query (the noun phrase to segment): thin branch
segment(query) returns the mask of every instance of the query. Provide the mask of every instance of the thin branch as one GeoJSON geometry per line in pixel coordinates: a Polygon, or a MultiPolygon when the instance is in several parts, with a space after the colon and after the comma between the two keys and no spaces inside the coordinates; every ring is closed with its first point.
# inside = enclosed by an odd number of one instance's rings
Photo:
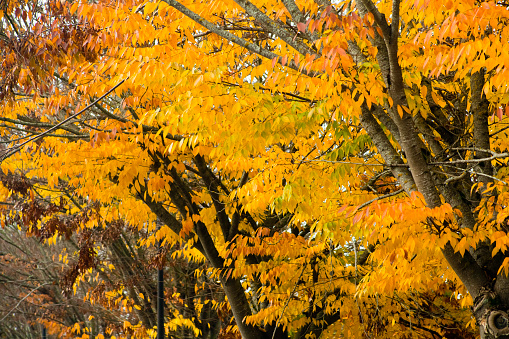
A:
{"type": "MultiPolygon", "coordinates": [[[[183,14],[204,27],[214,33],[252,52],[269,59],[276,59],[278,63],[282,65],[283,58],[275,53],[267,50],[251,42],[245,40],[223,29],[204,19],[175,0],[162,0],[179,11],[183,14]]],[[[291,59],[285,66],[311,77],[315,77],[320,74],[317,72],[306,72],[306,70],[301,68],[291,59]]]]}
{"type": "MultiPolygon", "coordinates": [[[[465,172],[471,172],[471,174],[473,174],[490,178],[491,179],[500,182],[505,185],[509,185],[509,183],[501,179],[476,171],[474,170],[475,166],[465,169],[460,167],[449,165],[447,164],[442,166],[448,167],[465,172]]],[[[441,174],[450,175],[445,172],[440,172],[441,174]]],[[[447,183],[447,179],[444,183],[445,184],[447,183]]]]}
{"type": "MultiPolygon", "coordinates": [[[[264,87],[259,85],[258,89],[260,90],[269,91],[273,93],[274,94],[280,94],[284,96],[289,96],[294,98],[299,99],[300,102],[306,102],[312,104],[314,104],[318,102],[318,100],[314,100],[292,93],[284,91],[275,91],[269,88],[264,87]]],[[[228,86],[233,86],[241,88],[244,87],[240,84],[237,84],[226,81],[222,81],[221,83],[228,86]]],[[[285,100],[289,100],[286,97],[285,100]]],[[[292,100],[295,101],[297,100],[292,100]]]]}
{"type": "Polygon", "coordinates": [[[404,192],[404,189],[402,188],[394,192],[386,194],[382,196],[377,197],[366,202],[357,207],[356,211],[360,210],[365,207],[369,205],[375,201],[383,199],[400,194],[400,193],[404,192]]]}
{"type": "Polygon", "coordinates": [[[11,151],[0,157],[0,162],[6,159],[16,153],[25,145],[29,143],[37,140],[43,137],[53,131],[60,128],[60,127],[84,112],[104,98],[125,82],[128,78],[121,81],[107,92],[103,95],[87,106],[78,112],[72,115],[61,122],[55,125],[44,132],[14,147],[11,151]]]}
{"type": "Polygon", "coordinates": [[[448,185],[449,183],[457,181],[462,179],[466,176],[467,172],[468,171],[464,171],[459,175],[457,176],[453,176],[445,180],[444,185],[448,185]]]}
{"type": "Polygon", "coordinates": [[[479,172],[473,172],[477,175],[486,177],[496,181],[500,182],[505,185],[509,185],[506,181],[500,179],[490,175],[479,172]]]}
{"type": "MultiPolygon", "coordinates": [[[[19,131],[27,133],[28,135],[24,137],[21,137],[15,140],[12,140],[8,142],[0,142],[3,143],[9,143],[18,140],[20,140],[28,138],[31,136],[36,136],[41,134],[31,130],[27,130],[20,128],[3,124],[0,124],[0,127],[2,127],[7,129],[19,131]]],[[[85,139],[89,138],[89,135],[83,134],[83,133],[71,135],[72,134],[54,134],[50,133],[52,134],[46,134],[46,136],[53,137],[59,137],[73,139],[85,139]]]]}
{"type": "Polygon", "coordinates": [[[490,157],[477,159],[457,160],[446,162],[430,162],[429,165],[442,165],[459,164],[478,163],[490,161],[501,158],[509,158],[509,152],[501,153],[495,153],[491,151],[488,152],[494,154],[490,157]]]}
{"type": "MultiPolygon", "coordinates": [[[[255,32],[270,33],[266,29],[250,27],[245,27],[239,26],[241,27],[219,27],[222,29],[226,31],[242,31],[255,32]]],[[[213,33],[213,32],[209,30],[204,32],[193,35],[193,38],[197,39],[198,38],[206,36],[213,33]]]]}
{"type": "Polygon", "coordinates": [[[276,334],[277,329],[286,309],[288,306],[291,299],[295,292],[298,285],[298,283],[303,274],[306,267],[306,265],[303,265],[303,267],[299,276],[297,279],[297,282],[296,282],[290,295],[287,299],[285,304],[281,312],[275,325],[274,330],[272,335],[272,339],[274,339],[276,334]]]}
{"type": "Polygon", "coordinates": [[[298,163],[297,170],[298,170],[305,160],[312,152],[316,150],[316,144],[302,159],[299,164],[298,163]]]}
{"type": "Polygon", "coordinates": [[[2,319],[0,319],[0,323],[1,322],[6,318],[29,296],[38,289],[46,285],[48,285],[51,283],[47,283],[40,285],[33,289],[16,304],[12,309],[8,311],[2,319]]]}
{"type": "Polygon", "coordinates": [[[384,170],[384,171],[377,173],[376,174],[374,177],[370,178],[366,184],[364,186],[360,187],[361,189],[370,190],[376,193],[377,193],[375,189],[372,187],[378,179],[392,172],[388,170],[384,170]]]}
{"type": "MultiPolygon", "coordinates": [[[[48,123],[39,122],[21,119],[21,117],[19,120],[2,117],[0,117],[0,121],[8,122],[19,125],[35,127],[42,128],[48,128],[53,127],[53,125],[48,123]]],[[[74,130],[70,128],[63,126],[59,128],[62,129],[68,132],[76,134],[79,134],[79,131],[74,130]]]]}
{"type": "MultiPolygon", "coordinates": [[[[364,319],[363,318],[362,311],[359,303],[359,299],[356,293],[355,297],[355,301],[358,309],[360,322],[362,324],[364,332],[367,338],[371,338],[371,337],[367,331],[364,319]]],[[[358,261],[357,244],[357,240],[353,241],[353,245],[355,260],[354,265],[355,263],[355,277],[354,282],[355,280],[355,287],[357,291],[358,285],[358,267],[357,265],[358,261]]]]}
{"type": "Polygon", "coordinates": [[[467,150],[479,152],[489,153],[493,155],[497,155],[500,154],[493,151],[493,150],[481,148],[475,147],[456,147],[454,148],[450,148],[453,150],[467,150]]]}
{"type": "Polygon", "coordinates": [[[362,163],[358,162],[342,161],[322,160],[306,160],[308,161],[304,161],[304,163],[316,162],[320,162],[338,164],[362,165],[367,166],[375,166],[394,167],[404,167],[408,168],[410,166],[407,164],[393,164],[373,163],[362,163]]]}
{"type": "MultiPolygon", "coordinates": [[[[503,158],[509,158],[509,152],[501,153],[496,153],[489,151],[491,153],[495,155],[486,158],[476,159],[458,160],[442,162],[430,162],[429,165],[435,165],[440,166],[460,164],[479,163],[493,160],[503,158]]],[[[363,163],[344,161],[319,160],[308,160],[303,163],[316,162],[334,163],[341,164],[362,165],[371,166],[375,166],[398,167],[409,167],[409,165],[405,163],[406,164],[375,164],[363,163]]]]}
{"type": "MultiPolygon", "coordinates": [[[[120,122],[124,123],[128,122],[132,124],[137,127],[138,123],[132,120],[122,117],[116,115],[112,113],[107,110],[96,101],[92,105],[97,108],[102,113],[107,117],[120,122]]],[[[61,76],[55,71],[53,75],[63,82],[68,86],[74,90],[77,86],[69,83],[68,80],[61,76]]],[[[142,127],[144,133],[160,131],[158,127],[147,126],[143,124],[142,127]]],[[[183,137],[182,136],[166,134],[165,137],[172,140],[176,141],[180,141],[183,137]]],[[[134,118],[138,120],[139,118],[135,112],[132,108],[128,107],[128,109],[134,118]]],[[[90,126],[86,126],[94,129],[96,129],[90,126]]],[[[83,124],[83,121],[79,122],[83,124]]]]}

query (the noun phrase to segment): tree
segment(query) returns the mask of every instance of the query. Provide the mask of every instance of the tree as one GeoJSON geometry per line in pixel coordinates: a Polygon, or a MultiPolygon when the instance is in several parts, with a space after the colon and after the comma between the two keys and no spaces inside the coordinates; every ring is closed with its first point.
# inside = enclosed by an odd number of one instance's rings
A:
{"type": "MultiPolygon", "coordinates": [[[[58,240],[51,228],[55,226],[54,222],[47,223],[28,238],[20,226],[28,221],[21,222],[20,215],[12,211],[6,227],[0,230],[0,287],[3,291],[0,301],[2,308],[0,312],[0,338],[39,338],[43,325],[48,330],[48,334],[60,338],[77,338],[80,334],[100,339],[100,334],[113,335],[119,337],[146,338],[156,321],[156,268],[165,256],[172,261],[165,267],[167,303],[169,310],[167,332],[172,337],[185,338],[195,331],[201,331],[203,338],[216,338],[220,332],[226,329],[227,324],[222,324],[212,306],[222,304],[224,298],[215,281],[197,277],[192,273],[199,264],[179,257],[177,248],[167,248],[163,254],[152,248],[141,247],[136,250],[137,240],[145,237],[143,233],[132,229],[120,222],[109,224],[107,229],[98,228],[75,235],[74,227],[79,223],[79,215],[67,219],[66,228],[58,228],[67,238],[58,240]],[[193,306],[195,299],[199,302],[206,298],[208,302],[197,315],[193,306]],[[199,285],[200,289],[194,294],[194,285],[199,285]]],[[[41,208],[44,201],[38,200],[31,203],[41,208]]]]}
{"type": "MultiPolygon", "coordinates": [[[[509,298],[507,244],[506,122],[507,100],[503,46],[506,39],[507,4],[500,2],[381,1],[301,2],[292,1],[255,3],[243,0],[199,3],[168,0],[159,2],[53,3],[51,8],[77,32],[65,41],[65,29],[47,26],[52,35],[37,37],[46,58],[20,63],[16,48],[7,49],[2,71],[11,78],[2,112],[8,149],[1,166],[4,173],[21,173],[30,179],[44,179],[40,186],[53,191],[39,192],[48,203],[63,199],[54,215],[77,213],[77,204],[96,205],[97,217],[85,222],[84,228],[100,227],[119,219],[153,233],[157,221],[165,225],[159,233],[169,244],[184,243],[183,255],[196,260],[206,259],[213,269],[196,272],[220,280],[240,334],[245,338],[325,336],[340,333],[348,336],[393,335],[387,323],[397,323],[430,336],[446,334],[445,328],[424,305],[438,302],[446,289],[459,298],[447,306],[457,310],[471,304],[482,338],[504,338],[509,334],[509,298]],[[20,100],[22,92],[34,99],[20,100]],[[373,313],[379,320],[363,318],[373,313]]],[[[24,36],[4,9],[4,46],[24,36]]]]}

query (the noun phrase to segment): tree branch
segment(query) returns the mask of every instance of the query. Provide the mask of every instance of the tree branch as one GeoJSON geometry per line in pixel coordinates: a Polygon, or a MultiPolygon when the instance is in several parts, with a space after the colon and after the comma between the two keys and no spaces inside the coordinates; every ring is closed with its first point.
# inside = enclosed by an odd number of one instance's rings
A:
{"type": "Polygon", "coordinates": [[[359,0],[359,2],[366,10],[372,14],[373,14],[375,22],[380,28],[381,29],[385,39],[389,38],[391,34],[391,30],[388,24],[384,15],[385,14],[382,14],[371,0],[359,0]]]}
{"type": "Polygon", "coordinates": [[[394,148],[381,127],[366,106],[364,104],[361,108],[362,112],[361,117],[361,123],[377,148],[379,153],[385,161],[387,166],[391,168],[394,176],[398,181],[398,182],[405,190],[408,194],[415,189],[415,183],[411,173],[409,171],[400,156],[394,148]]]}
{"type": "Polygon", "coordinates": [[[395,196],[405,191],[404,190],[403,188],[393,192],[389,193],[382,196],[377,197],[366,202],[357,207],[356,211],[360,210],[369,205],[375,201],[380,200],[393,196],[395,196]]]}
{"type": "Polygon", "coordinates": [[[37,140],[43,137],[53,131],[59,128],[68,122],[84,112],[107,96],[108,95],[125,82],[127,78],[121,81],[116,85],[100,97],[90,104],[78,112],[72,115],[61,122],[55,125],[42,133],[37,135],[22,143],[13,147],[13,149],[9,152],[0,156],[0,162],[1,162],[8,158],[17,152],[25,145],[29,143],[37,140]]]}
{"type": "Polygon", "coordinates": [[[308,46],[295,40],[295,37],[275,22],[265,14],[249,1],[245,0],[234,0],[237,4],[243,8],[246,12],[258,21],[262,23],[262,25],[268,28],[270,32],[280,37],[283,41],[303,55],[309,54],[319,56],[316,52],[315,52],[308,46]]]}
{"type": "MultiPolygon", "coordinates": [[[[212,32],[252,52],[269,59],[276,59],[278,63],[282,65],[282,57],[255,44],[245,40],[223,29],[204,19],[175,0],[162,0],[179,11],[194,21],[198,23],[212,32]]],[[[307,75],[311,77],[316,76],[317,72],[308,72],[304,69],[300,69],[298,65],[291,59],[285,66],[303,74],[307,75]]]]}
{"type": "Polygon", "coordinates": [[[392,13],[391,17],[392,21],[390,26],[391,30],[390,40],[390,44],[394,43],[398,43],[397,42],[399,35],[400,12],[400,1],[402,0],[393,0],[392,13]]]}

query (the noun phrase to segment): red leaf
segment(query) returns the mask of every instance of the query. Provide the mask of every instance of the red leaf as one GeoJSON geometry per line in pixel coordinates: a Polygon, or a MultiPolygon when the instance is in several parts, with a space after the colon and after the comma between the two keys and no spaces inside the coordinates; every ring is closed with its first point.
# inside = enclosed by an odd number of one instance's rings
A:
{"type": "Polygon", "coordinates": [[[282,57],[282,59],[281,63],[283,66],[287,63],[288,57],[287,55],[286,55],[282,57]]]}
{"type": "Polygon", "coordinates": [[[362,217],[362,213],[357,213],[354,217],[352,221],[353,224],[356,224],[362,217]]]}
{"type": "Polygon", "coordinates": [[[348,206],[349,205],[343,205],[342,207],[338,209],[338,214],[340,214],[344,212],[348,206]]]}
{"type": "Polygon", "coordinates": [[[426,66],[430,59],[429,55],[424,62],[422,67],[424,70],[426,66]]]}
{"type": "Polygon", "coordinates": [[[276,58],[273,58],[272,63],[272,68],[274,68],[276,63],[277,63],[278,57],[274,57],[276,58]]]}
{"type": "Polygon", "coordinates": [[[297,26],[298,30],[302,32],[305,32],[306,30],[307,24],[305,23],[298,23],[297,26]]]}
{"type": "Polygon", "coordinates": [[[343,49],[339,47],[336,48],[336,49],[339,54],[342,55],[347,55],[346,51],[343,49]]]}

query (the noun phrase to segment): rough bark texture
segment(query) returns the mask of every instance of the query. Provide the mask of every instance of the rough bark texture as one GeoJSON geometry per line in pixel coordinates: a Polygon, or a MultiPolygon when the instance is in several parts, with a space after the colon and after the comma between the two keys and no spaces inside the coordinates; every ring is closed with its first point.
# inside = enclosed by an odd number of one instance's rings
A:
{"type": "Polygon", "coordinates": [[[381,155],[382,155],[386,163],[393,173],[398,182],[405,190],[409,194],[415,190],[415,183],[413,178],[408,170],[404,165],[404,163],[400,156],[393,147],[382,129],[370,111],[364,108],[361,117],[361,122],[363,126],[369,134],[381,155]]]}
{"type": "MultiPolygon", "coordinates": [[[[509,307],[509,290],[508,277],[497,275],[492,291],[489,270],[483,269],[492,258],[488,244],[481,243],[478,250],[471,251],[474,257],[468,252],[463,256],[456,252],[449,242],[441,251],[449,264],[475,299],[474,314],[480,326],[481,336],[485,338],[505,338],[509,333],[509,319],[506,312],[509,307]]],[[[473,229],[476,222],[472,211],[474,206],[470,206],[455,189],[444,184],[445,180],[436,181],[438,177],[434,177],[421,149],[423,145],[412,117],[405,112],[400,116],[393,108],[391,117],[399,132],[401,147],[405,154],[417,190],[422,193],[428,206],[432,208],[442,205],[439,191],[447,202],[461,210],[463,215],[462,226],[473,229]]],[[[361,0],[359,6],[361,14],[369,12],[373,15],[384,36],[376,35],[374,43],[378,48],[378,61],[395,108],[399,105],[408,106],[405,95],[401,68],[398,61],[398,47],[397,42],[399,10],[399,1],[393,1],[392,24],[388,25],[384,17],[370,0],[361,0]]],[[[484,84],[484,73],[480,71],[472,75],[471,83],[472,109],[474,124],[474,141],[478,158],[488,158],[490,146],[488,124],[488,103],[482,92],[484,84]]],[[[394,162],[393,156],[386,151],[382,143],[378,141],[380,132],[368,129],[364,118],[363,124],[387,163],[394,162]]],[[[478,170],[485,175],[479,180],[486,186],[493,181],[490,177],[493,173],[490,161],[480,163],[478,170]]],[[[442,153],[441,147],[431,139],[426,143],[432,148],[428,151],[438,154],[442,153]]],[[[417,124],[421,123],[421,132],[428,133],[425,122],[417,120],[417,124]]]]}
{"type": "MultiPolygon", "coordinates": [[[[468,252],[462,257],[448,242],[441,251],[451,267],[459,277],[475,300],[474,313],[480,325],[481,335],[486,338],[505,338],[509,333],[509,319],[506,312],[509,304],[507,297],[508,286],[507,278],[499,276],[496,281],[493,293],[486,288],[491,284],[488,275],[468,252]]],[[[403,117],[393,113],[393,119],[397,126],[401,137],[400,144],[406,155],[408,164],[416,184],[417,190],[422,193],[428,206],[432,208],[441,205],[441,200],[433,176],[420,148],[422,144],[419,139],[418,134],[410,115],[404,112],[403,117]]],[[[484,77],[482,73],[476,73],[472,78],[472,106],[474,118],[474,138],[476,147],[486,150],[490,148],[487,118],[487,102],[482,94],[482,90],[484,83],[484,77]]],[[[388,88],[395,105],[408,106],[405,96],[402,74],[397,55],[397,20],[391,24],[391,37],[384,36],[390,68],[388,88]]],[[[454,192],[444,192],[447,199],[453,205],[462,205],[458,200],[454,192]]],[[[482,173],[492,176],[491,162],[485,162],[481,167],[482,173]]],[[[399,6],[398,1],[394,0],[392,18],[399,18],[399,6]]],[[[472,227],[472,219],[468,210],[462,208],[467,212],[464,226],[472,227]]],[[[366,8],[370,8],[375,17],[380,17],[369,0],[365,0],[366,8]]],[[[386,53],[379,53],[379,64],[385,64],[388,60],[382,60],[386,53]]],[[[480,180],[486,185],[491,181],[487,176],[480,180]]],[[[479,157],[488,157],[490,153],[480,151],[479,157]]]]}

